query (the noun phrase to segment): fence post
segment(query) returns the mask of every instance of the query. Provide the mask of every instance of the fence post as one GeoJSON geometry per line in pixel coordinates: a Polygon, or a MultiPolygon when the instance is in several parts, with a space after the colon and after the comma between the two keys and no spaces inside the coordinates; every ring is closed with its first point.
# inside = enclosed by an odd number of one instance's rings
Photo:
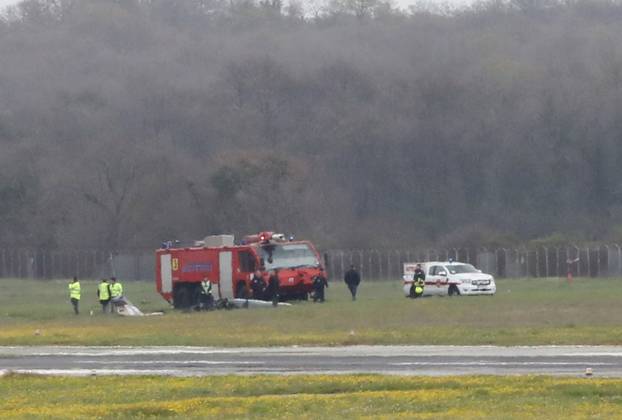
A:
{"type": "MultiPolygon", "coordinates": [[[[597,260],[596,273],[596,277],[600,277],[601,269],[601,246],[599,245],[597,249],[597,260]]],[[[605,248],[608,249],[608,248],[609,247],[605,248]]]]}
{"type": "Polygon", "coordinates": [[[616,269],[617,267],[616,274],[619,275],[622,273],[622,250],[618,244],[614,242],[613,246],[615,246],[617,250],[617,262],[616,269]]]}
{"type": "MultiPolygon", "coordinates": [[[[140,252],[138,249],[134,249],[134,263],[135,279],[138,280],[142,280],[141,277],[141,271],[140,267],[141,257],[140,252]]],[[[330,255],[326,254],[324,254],[324,258],[329,260],[329,267],[332,271],[332,262],[330,259],[330,255]]]]}
{"type": "MultiPolygon", "coordinates": [[[[379,249],[378,252],[378,264],[380,267],[380,278],[382,279],[386,278],[384,276],[385,273],[383,273],[382,268],[383,268],[382,259],[382,254],[379,249]]],[[[386,250],[385,251],[386,253],[386,250]]]]}
{"type": "Polygon", "coordinates": [[[378,273],[377,276],[377,278],[381,278],[381,267],[380,254],[379,250],[375,249],[372,249],[370,253],[370,261],[374,262],[373,261],[373,255],[375,252],[377,260],[375,264],[376,265],[376,269],[375,272],[378,273]]]}
{"type": "MultiPolygon", "coordinates": [[[[580,277],[581,270],[580,257],[580,248],[575,245],[571,245],[576,249],[576,258],[580,260],[577,261],[577,277],[580,277]]],[[[569,256],[568,259],[571,259],[569,256]]],[[[568,255],[570,255],[569,253],[568,255]]]]}
{"type": "Polygon", "coordinates": [[[519,272],[519,278],[521,278],[525,276],[524,263],[525,265],[525,259],[521,252],[519,248],[517,248],[516,251],[516,257],[517,265],[519,272]]]}
{"type": "Polygon", "coordinates": [[[591,263],[590,250],[589,246],[586,246],[586,250],[587,266],[587,277],[591,277],[591,263]]]}
{"type": "Polygon", "coordinates": [[[23,273],[22,254],[22,250],[20,249],[18,249],[17,260],[17,269],[18,277],[20,278],[24,278],[23,273]]]}
{"type": "MultiPolygon", "coordinates": [[[[503,256],[503,264],[504,270],[502,278],[503,277],[508,278],[508,260],[507,253],[508,249],[504,248],[502,248],[503,256]]],[[[499,270],[499,274],[501,277],[501,273],[499,270]]],[[[500,266],[498,263],[498,267],[500,266]]]]}
{"type": "Polygon", "coordinates": [[[79,254],[77,250],[74,250],[73,254],[74,260],[74,264],[75,268],[74,275],[79,277],[78,278],[82,277],[81,276],[80,269],[80,259],[79,254]]]}
{"type": "Polygon", "coordinates": [[[547,248],[543,246],[542,248],[544,249],[545,255],[545,277],[548,278],[549,276],[549,255],[548,248],[547,248]]]}
{"type": "Polygon", "coordinates": [[[364,268],[363,251],[361,250],[358,251],[359,255],[360,269],[360,274],[362,278],[364,274],[364,268]]]}

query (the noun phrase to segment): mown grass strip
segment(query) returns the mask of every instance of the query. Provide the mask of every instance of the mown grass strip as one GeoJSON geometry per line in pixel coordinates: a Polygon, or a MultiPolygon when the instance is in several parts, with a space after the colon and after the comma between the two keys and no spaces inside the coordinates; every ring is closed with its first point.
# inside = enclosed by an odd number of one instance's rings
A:
{"type": "Polygon", "coordinates": [[[0,418],[145,418],[149,417],[196,418],[244,417],[249,418],[394,418],[398,417],[415,418],[583,418],[612,418],[622,416],[622,379],[527,377],[401,377],[372,375],[316,376],[235,376],[192,378],[132,377],[103,377],[69,378],[8,375],[0,379],[0,393],[4,396],[0,408],[0,418]]]}
{"type": "Polygon", "coordinates": [[[329,345],[365,344],[445,344],[468,345],[486,344],[509,345],[564,344],[622,344],[622,311],[618,310],[622,286],[620,279],[578,279],[570,285],[564,279],[535,279],[531,280],[503,280],[498,282],[498,295],[491,297],[434,297],[414,300],[403,297],[399,282],[363,283],[358,301],[352,302],[344,285],[338,282],[330,286],[327,303],[297,302],[289,308],[222,311],[203,313],[185,313],[171,310],[156,292],[153,284],[144,282],[125,282],[126,295],[145,311],[166,310],[166,315],[157,317],[127,318],[101,314],[95,296],[95,282],[83,281],[82,315],[74,316],[66,295],[66,281],[0,280],[0,345],[38,345],[42,344],[83,345],[187,345],[220,346],[329,345]]]}

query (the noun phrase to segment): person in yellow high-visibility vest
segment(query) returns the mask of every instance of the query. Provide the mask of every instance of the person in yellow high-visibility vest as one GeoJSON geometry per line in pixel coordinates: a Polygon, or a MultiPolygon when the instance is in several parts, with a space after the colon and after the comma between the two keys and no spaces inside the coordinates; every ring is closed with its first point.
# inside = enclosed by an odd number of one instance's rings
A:
{"type": "Polygon", "coordinates": [[[73,307],[74,312],[77,316],[79,313],[79,303],[81,295],[81,291],[80,284],[76,276],[74,276],[72,280],[68,285],[69,293],[70,300],[73,307]]]}
{"type": "Polygon", "coordinates": [[[110,292],[111,301],[113,305],[119,306],[123,306],[124,302],[123,295],[123,287],[121,283],[117,281],[116,277],[111,277],[110,292]]]}
{"type": "Polygon", "coordinates": [[[425,271],[422,269],[421,264],[417,264],[413,276],[413,282],[410,293],[410,297],[416,298],[422,296],[424,291],[425,283],[425,271]]]}
{"type": "Polygon", "coordinates": [[[110,285],[104,277],[98,287],[97,293],[101,306],[102,304],[102,309],[103,313],[107,313],[109,304],[111,297],[111,292],[110,285]]]}

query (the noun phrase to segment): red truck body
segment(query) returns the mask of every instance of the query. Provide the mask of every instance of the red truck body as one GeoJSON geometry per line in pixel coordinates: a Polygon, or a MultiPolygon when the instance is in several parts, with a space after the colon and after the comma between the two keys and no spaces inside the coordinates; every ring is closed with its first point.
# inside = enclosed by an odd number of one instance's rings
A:
{"type": "Polygon", "coordinates": [[[201,288],[201,283],[205,278],[212,282],[214,299],[253,298],[250,286],[250,281],[254,272],[259,269],[267,285],[270,270],[278,268],[279,294],[282,299],[306,299],[312,288],[312,280],[319,272],[321,262],[318,252],[310,241],[287,241],[280,235],[265,232],[258,235],[248,236],[242,245],[216,246],[165,247],[156,251],[156,290],[168,301],[176,307],[188,307],[194,305],[198,300],[201,288]]]}

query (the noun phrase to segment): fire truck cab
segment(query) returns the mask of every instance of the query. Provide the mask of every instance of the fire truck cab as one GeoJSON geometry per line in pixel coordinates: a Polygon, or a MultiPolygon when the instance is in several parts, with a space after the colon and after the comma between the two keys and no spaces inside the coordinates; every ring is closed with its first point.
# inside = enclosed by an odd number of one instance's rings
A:
{"type": "Polygon", "coordinates": [[[156,250],[156,289],[163,297],[177,308],[188,308],[198,303],[201,290],[201,282],[206,279],[212,282],[214,299],[253,298],[250,286],[250,281],[255,271],[260,271],[267,286],[271,270],[277,270],[279,282],[279,294],[282,299],[307,299],[309,293],[312,289],[312,280],[322,267],[319,255],[312,243],[308,241],[295,241],[291,238],[287,239],[284,235],[271,232],[263,232],[256,235],[245,236],[239,245],[234,244],[234,237],[230,235],[207,236],[203,241],[197,241],[191,246],[185,247],[165,241],[161,249],[156,250]]]}

